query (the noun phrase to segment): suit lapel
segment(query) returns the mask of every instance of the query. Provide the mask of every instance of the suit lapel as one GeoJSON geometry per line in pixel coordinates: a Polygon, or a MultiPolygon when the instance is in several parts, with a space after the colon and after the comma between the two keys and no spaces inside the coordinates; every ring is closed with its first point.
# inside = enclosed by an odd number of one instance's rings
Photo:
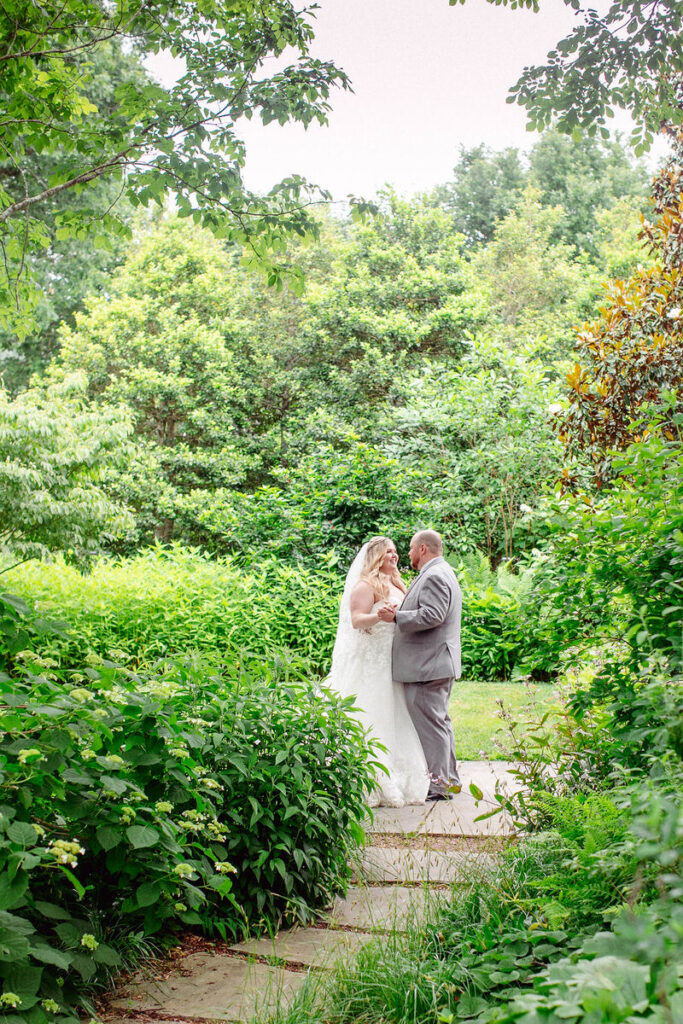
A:
{"type": "Polygon", "coordinates": [[[430,564],[425,567],[424,571],[419,573],[417,577],[413,580],[406,593],[403,604],[405,601],[411,593],[417,590],[419,585],[429,573],[431,565],[431,561],[430,564]]]}
{"type": "Polygon", "coordinates": [[[405,599],[410,594],[417,590],[420,583],[427,578],[430,572],[435,565],[438,564],[438,557],[430,560],[424,568],[424,571],[418,573],[414,581],[405,593],[405,597],[403,599],[403,604],[405,603],[405,599]]]}

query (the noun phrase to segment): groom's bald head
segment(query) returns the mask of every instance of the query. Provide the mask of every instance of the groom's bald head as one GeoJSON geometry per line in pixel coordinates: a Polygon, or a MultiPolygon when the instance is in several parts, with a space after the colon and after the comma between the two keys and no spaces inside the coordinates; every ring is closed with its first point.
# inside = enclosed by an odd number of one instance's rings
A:
{"type": "Polygon", "coordinates": [[[434,558],[442,555],[443,546],[441,537],[436,531],[430,530],[421,530],[416,533],[411,540],[409,554],[411,565],[414,569],[419,570],[429,561],[434,558]]]}
{"type": "Polygon", "coordinates": [[[433,530],[421,530],[416,533],[413,538],[413,542],[419,547],[423,545],[434,555],[438,556],[442,554],[443,550],[443,543],[440,534],[433,530]]]}

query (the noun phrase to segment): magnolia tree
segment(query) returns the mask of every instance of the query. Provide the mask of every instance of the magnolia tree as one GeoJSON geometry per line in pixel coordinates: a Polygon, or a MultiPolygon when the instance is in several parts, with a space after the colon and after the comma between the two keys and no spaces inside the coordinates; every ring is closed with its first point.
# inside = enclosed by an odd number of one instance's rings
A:
{"type": "Polygon", "coordinates": [[[680,429],[681,390],[683,375],[683,130],[671,130],[672,156],[653,182],[654,219],[643,223],[642,237],[653,259],[627,279],[611,282],[599,319],[584,325],[577,340],[580,359],[569,374],[569,409],[558,417],[559,434],[570,454],[586,454],[593,469],[595,481],[600,487],[610,475],[613,450],[622,450],[643,435],[643,418],[650,415],[650,406],[662,407],[659,416],[662,431],[672,440],[680,429]]]}

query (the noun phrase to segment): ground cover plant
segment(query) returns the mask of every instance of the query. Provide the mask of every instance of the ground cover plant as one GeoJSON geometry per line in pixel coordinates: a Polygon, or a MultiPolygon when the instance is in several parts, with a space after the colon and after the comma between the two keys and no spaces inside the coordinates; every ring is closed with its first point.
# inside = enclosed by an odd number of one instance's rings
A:
{"type": "Polygon", "coordinates": [[[0,975],[3,987],[2,1006],[7,1024],[76,1022],[78,1009],[93,1012],[89,995],[151,940],[167,942],[177,930],[192,927],[227,938],[306,918],[346,882],[350,850],[361,840],[366,794],[373,775],[373,762],[359,726],[347,716],[348,705],[289,674],[285,666],[254,662],[229,665],[211,675],[189,660],[159,666],[156,674],[132,674],[112,664],[67,671],[31,652],[24,652],[24,667],[0,674],[0,763],[4,797],[0,810],[0,975]]]}

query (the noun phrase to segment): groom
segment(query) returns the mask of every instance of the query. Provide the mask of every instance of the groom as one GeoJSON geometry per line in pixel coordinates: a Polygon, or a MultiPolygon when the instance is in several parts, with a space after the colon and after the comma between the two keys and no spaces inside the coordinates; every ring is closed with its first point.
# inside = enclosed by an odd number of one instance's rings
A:
{"type": "Polygon", "coordinates": [[[448,708],[453,681],[460,676],[460,628],[462,596],[454,571],[442,556],[442,539],[436,531],[422,529],[411,540],[409,555],[412,567],[419,573],[409,589],[400,609],[394,611],[388,604],[377,612],[384,621],[395,620],[397,627],[393,644],[392,663],[394,681],[404,682],[408,709],[423,747],[430,775],[430,783],[427,800],[446,800],[461,790],[456,760],[453,730],[448,708]]]}

